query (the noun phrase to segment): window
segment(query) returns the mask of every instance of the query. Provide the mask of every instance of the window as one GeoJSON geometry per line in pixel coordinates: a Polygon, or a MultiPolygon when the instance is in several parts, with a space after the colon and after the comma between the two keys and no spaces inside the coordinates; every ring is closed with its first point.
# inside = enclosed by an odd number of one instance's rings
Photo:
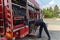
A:
{"type": "Polygon", "coordinates": [[[22,20],[14,20],[13,23],[15,25],[23,24],[25,22],[22,20]]]}
{"type": "Polygon", "coordinates": [[[26,6],[26,2],[23,0],[12,0],[12,4],[13,3],[23,6],[26,6]]]}
{"type": "Polygon", "coordinates": [[[19,6],[14,6],[13,4],[12,8],[13,6],[12,10],[13,8],[13,15],[16,16],[25,16],[25,12],[26,10],[22,8],[17,7],[19,6]]]}

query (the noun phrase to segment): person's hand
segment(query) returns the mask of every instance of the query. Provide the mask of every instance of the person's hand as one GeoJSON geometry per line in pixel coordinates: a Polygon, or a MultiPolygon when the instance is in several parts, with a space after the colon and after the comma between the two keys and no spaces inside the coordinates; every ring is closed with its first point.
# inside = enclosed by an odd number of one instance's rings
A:
{"type": "Polygon", "coordinates": [[[36,31],[37,30],[37,26],[36,25],[34,30],[36,31]]]}

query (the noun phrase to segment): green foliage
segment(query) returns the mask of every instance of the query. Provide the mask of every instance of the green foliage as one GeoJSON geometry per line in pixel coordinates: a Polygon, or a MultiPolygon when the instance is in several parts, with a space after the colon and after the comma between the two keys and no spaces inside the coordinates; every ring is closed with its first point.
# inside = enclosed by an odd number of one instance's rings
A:
{"type": "Polygon", "coordinates": [[[55,17],[58,17],[58,13],[59,9],[57,5],[54,7],[54,11],[55,17]]]}
{"type": "Polygon", "coordinates": [[[45,18],[51,18],[59,16],[58,15],[58,13],[59,9],[57,5],[54,7],[54,11],[51,6],[48,10],[48,7],[47,9],[43,9],[43,11],[42,11],[45,18]]]}
{"type": "Polygon", "coordinates": [[[53,12],[49,9],[45,10],[47,9],[43,9],[43,13],[45,18],[52,18],[53,14],[53,12]]]}
{"type": "Polygon", "coordinates": [[[54,8],[54,12],[58,12],[59,10],[58,6],[56,5],[54,8]]]}

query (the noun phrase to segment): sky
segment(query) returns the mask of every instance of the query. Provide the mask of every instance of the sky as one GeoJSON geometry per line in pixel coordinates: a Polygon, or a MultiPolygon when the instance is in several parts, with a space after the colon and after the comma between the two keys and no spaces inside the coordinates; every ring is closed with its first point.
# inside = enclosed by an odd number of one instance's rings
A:
{"type": "Polygon", "coordinates": [[[52,7],[52,8],[56,5],[58,5],[59,9],[60,7],[60,0],[36,0],[38,4],[39,4],[41,9],[46,8],[52,7]]]}

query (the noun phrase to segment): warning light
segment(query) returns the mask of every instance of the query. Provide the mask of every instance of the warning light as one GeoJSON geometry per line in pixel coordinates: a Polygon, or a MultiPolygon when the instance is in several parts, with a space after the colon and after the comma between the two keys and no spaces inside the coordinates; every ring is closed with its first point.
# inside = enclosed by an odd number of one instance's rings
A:
{"type": "Polygon", "coordinates": [[[12,34],[7,32],[6,35],[7,38],[12,38],[12,34]]]}

